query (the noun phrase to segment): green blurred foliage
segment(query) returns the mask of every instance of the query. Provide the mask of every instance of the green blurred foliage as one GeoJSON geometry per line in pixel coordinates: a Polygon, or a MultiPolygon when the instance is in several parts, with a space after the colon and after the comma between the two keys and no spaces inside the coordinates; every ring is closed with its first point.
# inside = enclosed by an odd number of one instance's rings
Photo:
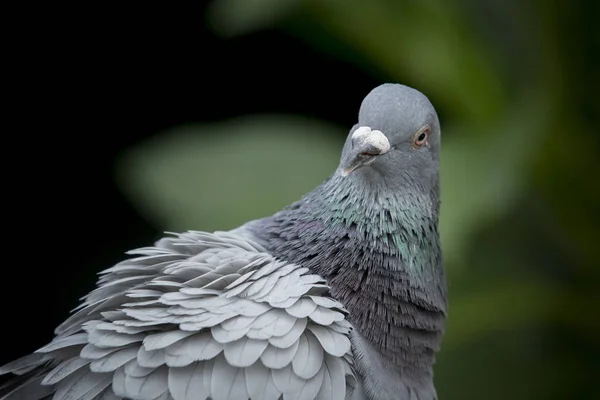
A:
{"type": "MultiPolygon", "coordinates": [[[[596,209],[600,202],[597,173],[599,169],[598,102],[594,89],[599,77],[593,66],[598,60],[593,1],[520,2],[418,0],[286,0],[215,0],[212,5],[209,23],[223,36],[243,35],[256,30],[276,27],[305,40],[328,53],[357,64],[383,80],[406,83],[425,92],[443,115],[441,231],[450,286],[450,314],[446,336],[436,369],[438,391],[441,399],[529,399],[592,398],[600,391],[594,385],[600,362],[600,271],[596,253],[600,223],[596,209]]],[[[254,218],[271,214],[320,183],[335,168],[342,144],[335,140],[344,128],[297,116],[252,116],[211,125],[179,127],[141,145],[124,156],[119,170],[123,189],[149,218],[170,229],[228,229],[254,218]],[[219,174],[198,174],[219,164],[219,174]],[[194,131],[211,132],[209,136],[194,135],[194,131]],[[241,199],[253,207],[239,207],[241,199]]]]}
{"type": "Polygon", "coordinates": [[[276,115],[254,115],[217,123],[191,125],[176,127],[130,151],[119,166],[123,172],[120,178],[121,187],[138,206],[139,210],[162,227],[177,231],[191,229],[199,229],[211,231],[232,229],[251,219],[267,216],[298,199],[299,195],[311,190],[323,181],[324,176],[337,167],[343,128],[307,117],[276,115]]]}

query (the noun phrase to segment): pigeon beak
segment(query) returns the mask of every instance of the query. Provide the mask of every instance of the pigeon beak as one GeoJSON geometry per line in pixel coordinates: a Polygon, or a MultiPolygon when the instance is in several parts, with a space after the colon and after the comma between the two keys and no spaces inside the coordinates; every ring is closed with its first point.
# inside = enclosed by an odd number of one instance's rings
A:
{"type": "Polygon", "coordinates": [[[371,128],[366,126],[361,126],[355,130],[351,137],[351,149],[342,158],[340,167],[342,176],[346,176],[355,170],[363,166],[368,165],[373,162],[376,156],[384,154],[389,151],[390,147],[389,139],[380,131],[376,130],[371,130],[371,128]]]}

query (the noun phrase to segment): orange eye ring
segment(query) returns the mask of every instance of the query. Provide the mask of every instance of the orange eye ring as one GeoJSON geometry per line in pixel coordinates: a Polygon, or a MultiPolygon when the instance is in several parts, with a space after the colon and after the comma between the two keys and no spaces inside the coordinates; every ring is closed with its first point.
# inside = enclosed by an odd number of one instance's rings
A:
{"type": "Polygon", "coordinates": [[[431,129],[429,125],[425,125],[416,132],[413,139],[413,147],[417,149],[421,148],[425,145],[427,145],[427,141],[429,137],[431,130],[431,129]]]}

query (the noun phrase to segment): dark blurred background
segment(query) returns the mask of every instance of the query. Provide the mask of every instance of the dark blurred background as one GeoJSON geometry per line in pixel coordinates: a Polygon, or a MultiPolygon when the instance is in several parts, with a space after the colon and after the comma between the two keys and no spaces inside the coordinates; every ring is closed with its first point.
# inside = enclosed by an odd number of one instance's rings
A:
{"type": "Polygon", "coordinates": [[[42,6],[5,10],[3,147],[6,253],[2,279],[2,345],[0,364],[37,349],[52,338],[52,331],[94,286],[96,273],[123,259],[125,251],[152,243],[165,230],[223,230],[274,212],[317,185],[334,170],[346,132],[355,122],[360,101],[376,84],[398,81],[423,91],[438,109],[443,129],[441,229],[451,294],[447,335],[435,372],[440,399],[599,399],[600,350],[599,167],[600,12],[597,1],[461,1],[219,0],[191,8],[108,5],[42,6]]]}

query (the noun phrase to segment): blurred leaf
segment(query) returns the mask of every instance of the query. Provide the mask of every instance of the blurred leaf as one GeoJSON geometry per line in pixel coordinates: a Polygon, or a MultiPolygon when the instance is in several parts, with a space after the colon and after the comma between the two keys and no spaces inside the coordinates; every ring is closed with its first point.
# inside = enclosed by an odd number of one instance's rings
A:
{"type": "Polygon", "coordinates": [[[400,81],[408,77],[413,84],[430,96],[434,95],[440,105],[459,118],[478,123],[489,123],[498,116],[505,102],[504,92],[500,80],[486,55],[487,51],[472,32],[469,23],[460,12],[458,3],[448,2],[441,0],[395,2],[386,0],[363,1],[353,0],[333,0],[325,1],[313,0],[306,3],[311,15],[343,40],[351,45],[394,79],[400,81]]]}
{"type": "Polygon", "coordinates": [[[444,338],[444,347],[455,347],[464,345],[483,336],[505,331],[509,331],[547,323],[556,323],[567,327],[577,333],[580,337],[591,342],[595,342],[600,334],[600,326],[595,320],[583,318],[574,310],[580,310],[593,301],[596,305],[600,299],[597,294],[591,295],[584,293],[572,293],[557,285],[546,282],[535,281],[533,282],[518,282],[484,287],[475,293],[468,293],[464,292],[452,299],[446,334],[444,338]]]}
{"type": "Polygon", "coordinates": [[[322,37],[309,34],[315,24],[350,46],[394,80],[404,81],[407,76],[413,84],[429,95],[434,95],[444,107],[457,117],[480,123],[488,123],[499,115],[506,101],[505,93],[496,69],[490,64],[494,58],[488,56],[488,50],[477,39],[469,22],[460,11],[459,4],[439,0],[398,2],[386,0],[289,0],[285,1],[265,0],[217,0],[212,3],[211,21],[217,32],[237,35],[261,28],[280,26],[282,20],[297,9],[304,17],[311,16],[303,28],[294,32],[310,40],[322,41],[322,37]]]}
{"type": "Polygon", "coordinates": [[[209,6],[207,13],[209,22],[217,33],[226,36],[232,36],[250,33],[252,31],[267,27],[279,21],[292,12],[301,0],[214,0],[209,6]]]}
{"type": "Polygon", "coordinates": [[[513,206],[523,193],[524,186],[530,178],[529,167],[541,148],[537,145],[547,132],[548,119],[545,113],[535,112],[535,108],[539,108],[544,101],[526,97],[512,107],[505,120],[483,132],[479,131],[469,132],[474,127],[465,125],[443,128],[443,139],[440,172],[441,176],[442,206],[440,218],[440,229],[446,260],[455,268],[464,263],[464,253],[468,250],[469,234],[476,231],[478,227],[485,225],[500,217],[513,206]]]}
{"type": "Polygon", "coordinates": [[[242,117],[219,123],[191,125],[175,128],[141,144],[124,155],[118,164],[118,180],[123,190],[146,216],[162,228],[173,230],[197,229],[210,231],[231,229],[247,221],[272,214],[314,188],[336,169],[343,142],[336,138],[343,137],[343,129],[313,119],[280,115],[242,117]]]}

